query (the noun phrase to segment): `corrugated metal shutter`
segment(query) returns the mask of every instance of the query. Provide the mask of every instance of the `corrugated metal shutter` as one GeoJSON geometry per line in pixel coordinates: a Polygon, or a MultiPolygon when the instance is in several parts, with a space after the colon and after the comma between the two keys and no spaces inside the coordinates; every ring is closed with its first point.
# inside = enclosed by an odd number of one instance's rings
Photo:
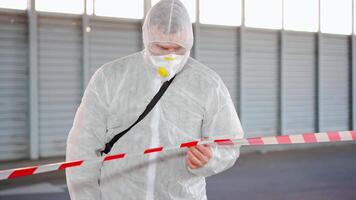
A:
{"type": "Polygon", "coordinates": [[[119,19],[110,21],[104,19],[97,18],[90,21],[91,32],[89,34],[89,52],[90,72],[90,76],[103,64],[118,58],[126,56],[130,54],[138,51],[142,49],[142,43],[141,28],[142,26],[140,21],[120,21],[119,19]]]}
{"type": "Polygon", "coordinates": [[[82,93],[82,56],[81,21],[79,17],[60,16],[62,17],[47,16],[43,14],[39,16],[38,22],[39,58],[39,119],[40,157],[56,156],[65,154],[65,148],[66,138],[72,125],[75,113],[81,99],[82,93]]]}
{"type": "Polygon", "coordinates": [[[352,96],[350,96],[352,104],[352,129],[355,130],[356,128],[356,80],[355,82],[356,78],[356,38],[353,34],[352,39],[352,72],[351,76],[352,80],[352,84],[351,82],[350,85],[352,88],[352,96]]]}
{"type": "Polygon", "coordinates": [[[320,79],[320,131],[347,130],[349,129],[350,120],[349,115],[350,110],[349,77],[349,69],[350,65],[349,54],[349,36],[322,34],[320,40],[320,70],[319,68],[320,79]]]}
{"type": "Polygon", "coordinates": [[[312,33],[292,32],[285,32],[283,41],[283,73],[282,75],[284,96],[283,94],[284,104],[283,116],[284,126],[282,132],[286,134],[294,134],[308,132],[314,132],[316,127],[316,84],[316,59],[317,61],[316,52],[316,35],[312,33]]]}
{"type": "Polygon", "coordinates": [[[198,49],[199,51],[197,59],[218,73],[226,85],[233,100],[236,108],[238,104],[239,86],[239,32],[238,28],[234,27],[211,26],[209,25],[201,25],[200,30],[198,49]]]}
{"type": "Polygon", "coordinates": [[[242,100],[242,124],[246,133],[246,136],[253,136],[272,135],[277,134],[279,122],[279,67],[279,32],[273,30],[251,29],[246,29],[243,33],[243,41],[241,42],[243,46],[242,59],[242,85],[243,89],[242,100]]]}
{"type": "Polygon", "coordinates": [[[28,83],[29,79],[28,74],[28,45],[27,34],[28,34],[26,14],[18,14],[0,13],[0,139],[0,160],[4,160],[24,158],[28,156],[28,137],[29,133],[28,116],[29,107],[28,106],[28,83]]]}

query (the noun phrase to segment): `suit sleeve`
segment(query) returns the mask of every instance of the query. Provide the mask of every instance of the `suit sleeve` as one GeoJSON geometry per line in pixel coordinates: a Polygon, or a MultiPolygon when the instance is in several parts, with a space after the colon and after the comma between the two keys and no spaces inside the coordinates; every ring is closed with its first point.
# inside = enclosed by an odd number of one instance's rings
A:
{"type": "MultiPolygon", "coordinates": [[[[84,92],[81,102],[76,112],[73,124],[71,128],[67,139],[66,156],[66,161],[83,160],[91,160],[99,157],[96,151],[104,146],[104,139],[106,131],[106,124],[108,111],[107,88],[105,77],[100,67],[94,74],[90,80],[88,85],[84,92]]],[[[72,200],[101,200],[99,184],[100,178],[101,161],[95,162],[85,162],[80,166],[66,169],[66,178],[70,196],[72,200]]]]}
{"type": "MultiPolygon", "coordinates": [[[[218,87],[209,95],[209,100],[206,106],[206,113],[203,120],[202,131],[202,137],[210,140],[219,139],[227,139],[225,138],[234,139],[243,138],[244,133],[238,116],[231,98],[229,93],[225,85],[220,78],[220,83],[218,87]]],[[[212,153],[212,157],[207,164],[200,168],[192,169],[188,167],[188,170],[195,175],[207,177],[221,172],[233,166],[235,162],[239,156],[239,146],[225,145],[217,145],[213,144],[215,145],[211,145],[212,153]]]]}

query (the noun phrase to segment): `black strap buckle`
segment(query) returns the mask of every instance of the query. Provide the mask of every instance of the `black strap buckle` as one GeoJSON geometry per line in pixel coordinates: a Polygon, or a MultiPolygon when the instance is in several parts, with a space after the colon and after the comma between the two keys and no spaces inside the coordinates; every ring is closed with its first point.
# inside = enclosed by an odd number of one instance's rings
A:
{"type": "Polygon", "coordinates": [[[105,146],[104,150],[100,151],[101,157],[103,154],[103,153],[107,154],[111,151],[112,145],[111,147],[110,143],[106,143],[105,146]]]}

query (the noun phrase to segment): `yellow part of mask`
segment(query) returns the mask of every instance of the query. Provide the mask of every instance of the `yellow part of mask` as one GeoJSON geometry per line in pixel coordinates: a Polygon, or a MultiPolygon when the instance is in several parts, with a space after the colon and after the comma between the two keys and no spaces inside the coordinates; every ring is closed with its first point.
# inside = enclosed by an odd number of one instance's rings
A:
{"type": "Polygon", "coordinates": [[[158,74],[163,77],[165,78],[165,77],[169,76],[169,73],[165,67],[159,67],[158,70],[158,74]]]}
{"type": "Polygon", "coordinates": [[[177,60],[175,58],[167,56],[168,57],[164,57],[164,60],[167,61],[172,61],[177,60]]]}

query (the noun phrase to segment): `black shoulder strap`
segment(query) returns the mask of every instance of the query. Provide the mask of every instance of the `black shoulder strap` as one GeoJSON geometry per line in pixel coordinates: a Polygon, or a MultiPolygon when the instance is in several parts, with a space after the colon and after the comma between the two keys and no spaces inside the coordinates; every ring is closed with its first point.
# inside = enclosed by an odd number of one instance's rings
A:
{"type": "Polygon", "coordinates": [[[101,150],[101,156],[103,153],[108,154],[111,150],[111,149],[115,143],[133,127],[143,119],[144,119],[147,114],[151,111],[163,95],[175,77],[175,76],[168,81],[164,82],[160,89],[159,90],[148,105],[144,111],[132,125],[123,131],[114,136],[110,141],[111,142],[106,143],[105,148],[102,152],[101,150]]]}

